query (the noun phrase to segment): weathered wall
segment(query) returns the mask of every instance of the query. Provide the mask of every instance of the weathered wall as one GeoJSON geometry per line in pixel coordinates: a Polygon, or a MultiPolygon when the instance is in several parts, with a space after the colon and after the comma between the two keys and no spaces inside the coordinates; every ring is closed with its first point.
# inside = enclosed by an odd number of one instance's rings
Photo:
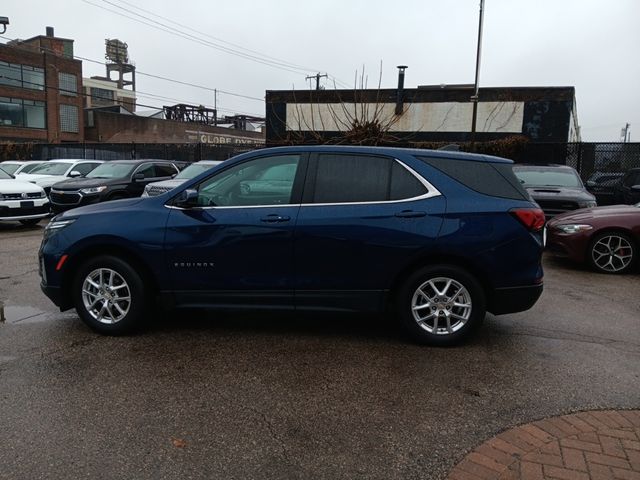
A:
{"type": "Polygon", "coordinates": [[[87,141],[114,143],[200,143],[238,145],[264,142],[264,134],[260,133],[228,129],[175,121],[93,110],[88,112],[89,120],[85,129],[85,136],[87,141]]]}
{"type": "MultiPolygon", "coordinates": [[[[290,138],[291,132],[300,132],[308,138],[314,137],[332,138],[349,129],[353,119],[370,120],[375,117],[388,128],[388,132],[398,139],[409,139],[413,142],[427,141],[464,142],[470,139],[473,106],[470,100],[472,90],[468,88],[420,88],[405,90],[403,96],[403,114],[395,115],[397,90],[393,89],[377,90],[267,91],[266,100],[267,130],[267,144],[276,144],[290,138]]],[[[519,87],[515,88],[480,88],[476,132],[476,140],[481,141],[493,140],[516,134],[522,134],[537,142],[565,142],[569,140],[571,120],[576,121],[574,107],[574,87],[519,87]]]]}

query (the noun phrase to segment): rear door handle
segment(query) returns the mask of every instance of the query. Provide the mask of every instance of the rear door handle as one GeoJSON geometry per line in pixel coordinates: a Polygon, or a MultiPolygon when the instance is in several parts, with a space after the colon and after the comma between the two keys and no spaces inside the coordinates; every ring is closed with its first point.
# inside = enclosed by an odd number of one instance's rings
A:
{"type": "Polygon", "coordinates": [[[263,222],[271,223],[282,222],[286,222],[290,220],[290,216],[283,216],[276,214],[271,214],[261,218],[262,223],[263,222]]]}
{"type": "Polygon", "coordinates": [[[404,210],[404,211],[399,212],[395,213],[396,218],[397,217],[404,218],[414,218],[423,217],[427,215],[427,213],[423,211],[404,210]]]}

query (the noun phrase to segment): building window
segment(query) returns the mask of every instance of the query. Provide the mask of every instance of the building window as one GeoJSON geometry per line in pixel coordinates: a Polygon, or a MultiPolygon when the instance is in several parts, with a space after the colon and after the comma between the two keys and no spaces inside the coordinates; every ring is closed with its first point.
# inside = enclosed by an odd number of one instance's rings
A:
{"type": "Polygon", "coordinates": [[[0,85],[4,85],[37,90],[44,90],[45,86],[44,75],[44,70],[41,68],[17,64],[11,64],[6,62],[0,61],[0,85]]]}
{"type": "Polygon", "coordinates": [[[23,87],[26,88],[38,90],[44,90],[45,86],[45,77],[44,70],[40,68],[23,65],[22,68],[22,77],[23,87]]]}
{"type": "Polygon", "coordinates": [[[35,128],[42,129],[46,128],[46,111],[44,102],[18,99],[5,97],[0,97],[0,126],[19,127],[35,128]]]}
{"type": "Polygon", "coordinates": [[[60,93],[64,95],[75,96],[77,95],[77,79],[76,75],[72,74],[59,72],[58,78],[60,93]]]}
{"type": "Polygon", "coordinates": [[[62,104],[59,106],[60,122],[60,127],[61,131],[65,132],[78,133],[79,131],[78,106],[62,104]]]}
{"type": "Polygon", "coordinates": [[[111,90],[95,87],[91,87],[90,92],[92,105],[114,105],[115,92],[111,90]]]}

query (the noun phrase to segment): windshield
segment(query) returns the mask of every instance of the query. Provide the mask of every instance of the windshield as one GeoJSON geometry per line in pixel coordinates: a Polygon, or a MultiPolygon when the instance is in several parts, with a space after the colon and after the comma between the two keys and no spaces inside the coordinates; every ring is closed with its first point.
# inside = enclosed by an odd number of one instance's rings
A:
{"type": "Polygon", "coordinates": [[[128,177],[136,166],[135,164],[121,163],[103,163],[87,174],[85,178],[121,178],[128,177]]]}
{"type": "Polygon", "coordinates": [[[33,169],[30,173],[33,174],[53,175],[60,176],[65,175],[67,171],[72,165],[71,163],[63,162],[59,162],[51,161],[38,166],[38,167],[33,169]]]}
{"type": "Polygon", "coordinates": [[[206,171],[216,166],[215,165],[209,164],[192,164],[187,167],[174,177],[176,179],[189,179],[194,178],[201,173],[206,171]]]}
{"type": "Polygon", "coordinates": [[[10,174],[14,174],[16,170],[20,167],[20,164],[2,162],[4,163],[0,163],[0,169],[1,169],[5,172],[10,174]]]}
{"type": "Polygon", "coordinates": [[[578,175],[574,172],[570,170],[560,169],[532,168],[514,168],[514,172],[517,177],[525,187],[566,187],[581,188],[582,184],[578,175]]]}
{"type": "Polygon", "coordinates": [[[0,168],[0,179],[12,179],[13,177],[9,174],[4,171],[3,168],[0,168]]]}

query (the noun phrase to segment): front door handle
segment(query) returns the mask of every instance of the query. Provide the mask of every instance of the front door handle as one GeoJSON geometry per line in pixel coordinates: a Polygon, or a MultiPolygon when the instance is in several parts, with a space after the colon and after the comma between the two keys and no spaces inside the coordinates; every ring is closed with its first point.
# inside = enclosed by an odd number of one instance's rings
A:
{"type": "Polygon", "coordinates": [[[261,218],[262,223],[263,222],[271,223],[282,222],[286,222],[290,220],[290,216],[283,216],[276,214],[271,214],[261,218]]]}
{"type": "Polygon", "coordinates": [[[427,213],[423,211],[404,210],[400,212],[398,212],[394,215],[397,217],[404,218],[414,218],[423,217],[427,215],[427,213]]]}

